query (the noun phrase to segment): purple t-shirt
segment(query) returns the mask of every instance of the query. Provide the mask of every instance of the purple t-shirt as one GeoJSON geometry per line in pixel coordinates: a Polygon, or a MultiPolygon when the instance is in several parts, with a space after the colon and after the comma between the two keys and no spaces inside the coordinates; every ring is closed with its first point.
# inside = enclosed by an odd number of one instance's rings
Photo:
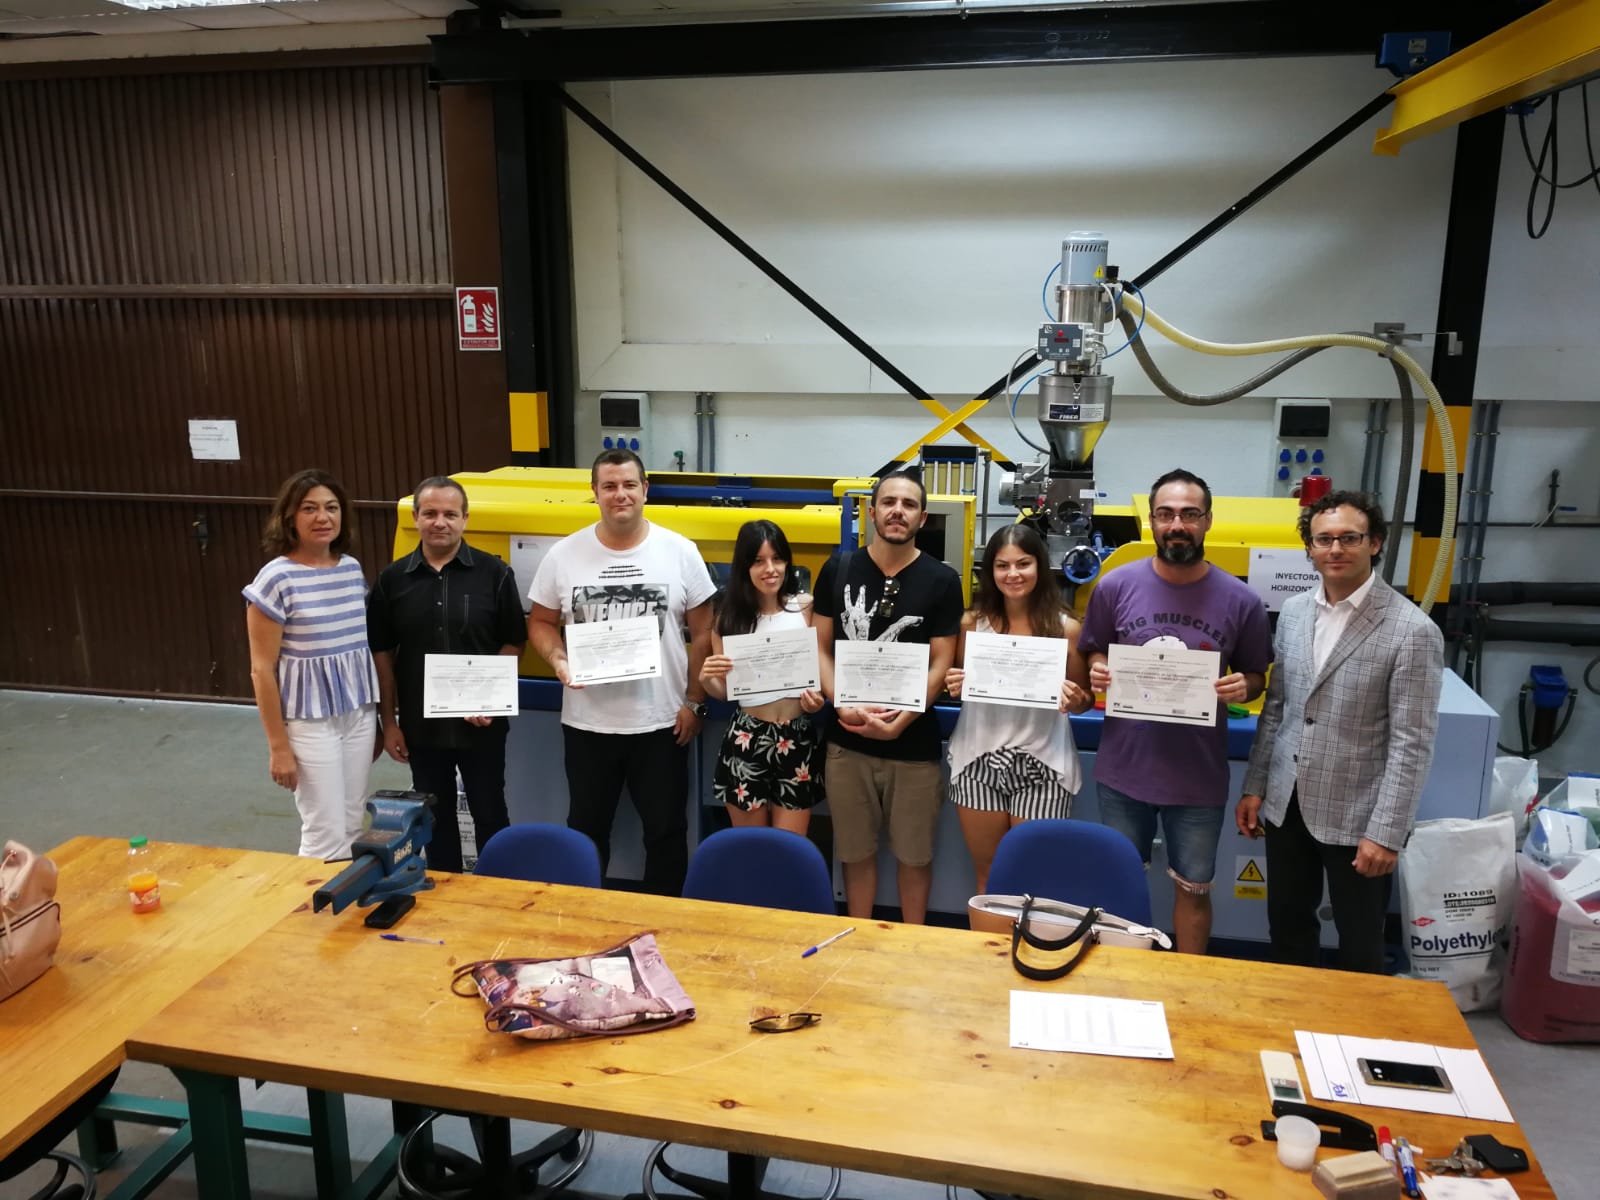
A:
{"type": "MultiPolygon", "coordinates": [[[[1114,569],[1096,586],[1087,608],[1079,646],[1082,654],[1104,653],[1111,644],[1142,645],[1163,640],[1193,649],[1220,651],[1223,672],[1265,673],[1273,660],[1268,613],[1262,601],[1241,581],[1213,565],[1199,581],[1182,585],[1169,584],[1157,575],[1151,559],[1114,569]]],[[[1216,726],[1204,728],[1120,718],[1106,719],[1095,763],[1095,779],[1130,797],[1155,805],[1175,804],[1221,806],[1229,800],[1226,708],[1219,700],[1216,726]]]]}

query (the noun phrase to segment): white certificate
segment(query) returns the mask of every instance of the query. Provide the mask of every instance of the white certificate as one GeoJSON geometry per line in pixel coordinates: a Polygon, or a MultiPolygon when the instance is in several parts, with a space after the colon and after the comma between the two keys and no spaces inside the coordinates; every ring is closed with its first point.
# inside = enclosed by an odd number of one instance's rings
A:
{"type": "Polygon", "coordinates": [[[820,675],[817,636],[814,629],[806,627],[723,637],[723,653],[734,661],[726,680],[728,698],[733,701],[756,694],[778,693],[797,697],[803,690],[820,688],[820,675]]]}
{"type": "Polygon", "coordinates": [[[1064,638],[1023,637],[971,631],[965,638],[963,700],[1058,710],[1062,683],[1065,673],[1070,643],[1064,638]]]}
{"type": "Polygon", "coordinates": [[[565,628],[569,675],[571,682],[578,684],[599,684],[658,677],[662,674],[659,619],[655,614],[628,618],[568,624],[565,628]]]}
{"type": "Polygon", "coordinates": [[[517,657],[509,655],[463,655],[430,653],[424,655],[423,715],[428,718],[482,716],[512,716],[518,712],[517,657]]]}
{"type": "Polygon", "coordinates": [[[923,712],[926,708],[930,646],[924,644],[839,639],[834,645],[835,667],[835,706],[855,705],[923,712]]]}
{"type": "Polygon", "coordinates": [[[1161,644],[1135,645],[1114,644],[1108,647],[1108,666],[1112,677],[1106,696],[1106,716],[1197,726],[1215,726],[1219,702],[1214,685],[1220,674],[1220,653],[1161,644]]]}

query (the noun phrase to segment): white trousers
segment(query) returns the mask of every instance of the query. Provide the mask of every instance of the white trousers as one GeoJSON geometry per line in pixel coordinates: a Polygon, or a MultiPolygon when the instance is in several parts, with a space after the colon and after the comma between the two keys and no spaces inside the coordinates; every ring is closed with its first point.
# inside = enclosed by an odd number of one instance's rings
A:
{"type": "Polygon", "coordinates": [[[363,828],[369,774],[373,759],[377,722],[375,705],[369,705],[331,718],[286,720],[288,738],[297,763],[298,785],[293,795],[302,823],[299,855],[319,859],[347,858],[353,841],[363,828]]]}

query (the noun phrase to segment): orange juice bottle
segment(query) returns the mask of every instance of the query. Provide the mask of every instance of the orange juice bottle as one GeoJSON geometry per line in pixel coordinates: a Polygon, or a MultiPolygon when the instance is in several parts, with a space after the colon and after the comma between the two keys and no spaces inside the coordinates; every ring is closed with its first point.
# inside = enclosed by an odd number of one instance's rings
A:
{"type": "Polygon", "coordinates": [[[132,909],[136,913],[152,912],[160,907],[160,892],[159,879],[147,838],[140,836],[129,839],[129,874],[128,881],[129,897],[132,909]]]}

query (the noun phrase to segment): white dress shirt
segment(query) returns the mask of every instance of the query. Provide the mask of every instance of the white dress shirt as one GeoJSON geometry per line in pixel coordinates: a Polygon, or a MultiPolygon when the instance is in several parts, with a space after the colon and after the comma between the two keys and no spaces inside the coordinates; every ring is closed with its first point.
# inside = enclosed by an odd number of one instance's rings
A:
{"type": "Polygon", "coordinates": [[[1326,596],[1325,587],[1316,589],[1316,613],[1313,638],[1314,678],[1320,673],[1340,637],[1357,611],[1363,606],[1371,592],[1377,574],[1375,570],[1351,595],[1336,603],[1330,603],[1326,596]]]}

